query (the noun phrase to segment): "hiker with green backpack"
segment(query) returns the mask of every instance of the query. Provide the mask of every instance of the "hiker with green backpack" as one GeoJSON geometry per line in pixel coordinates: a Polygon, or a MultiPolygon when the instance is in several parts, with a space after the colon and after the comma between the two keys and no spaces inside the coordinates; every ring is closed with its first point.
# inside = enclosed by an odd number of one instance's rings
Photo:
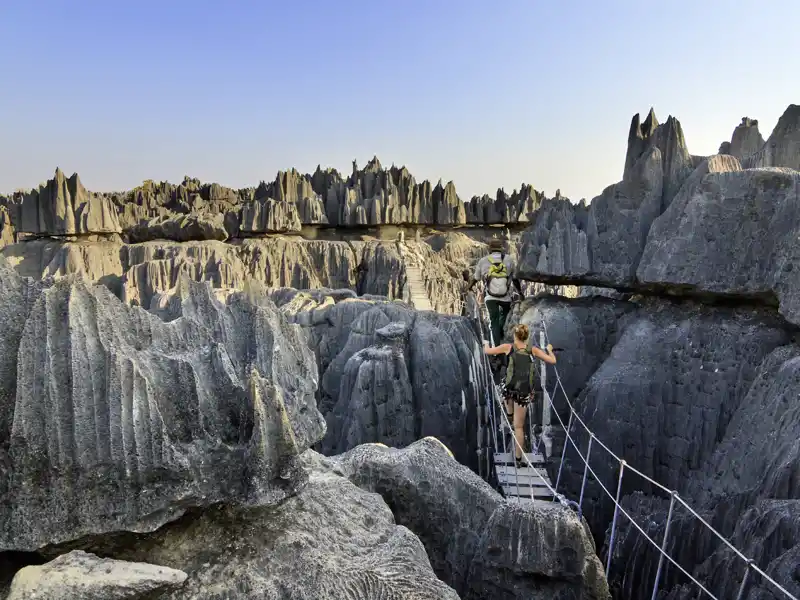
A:
{"type": "Polygon", "coordinates": [[[508,355],[508,363],[505,379],[505,403],[509,422],[513,424],[514,434],[519,444],[514,446],[518,466],[522,466],[522,451],[520,447],[524,444],[524,429],[527,407],[533,402],[532,418],[538,417],[541,413],[542,392],[538,368],[538,359],[550,364],[557,364],[552,345],[547,345],[546,352],[537,347],[528,345],[530,334],[528,326],[521,323],[514,328],[514,342],[491,347],[485,342],[484,352],[488,355],[508,355]]]}
{"type": "Polygon", "coordinates": [[[493,343],[498,344],[503,340],[505,323],[511,308],[512,294],[512,284],[518,293],[522,295],[519,280],[512,276],[515,267],[513,259],[504,252],[504,243],[500,240],[494,239],[489,242],[490,254],[484,257],[477,263],[474,274],[469,283],[467,289],[471,290],[478,281],[483,281],[485,285],[484,301],[489,315],[493,343]]]}

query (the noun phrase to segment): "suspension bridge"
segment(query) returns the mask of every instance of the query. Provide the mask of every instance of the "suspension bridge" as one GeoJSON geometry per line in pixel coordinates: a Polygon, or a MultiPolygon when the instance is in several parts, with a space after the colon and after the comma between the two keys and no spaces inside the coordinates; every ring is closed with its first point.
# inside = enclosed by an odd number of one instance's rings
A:
{"type": "MultiPolygon", "coordinates": [[[[557,502],[575,511],[582,517],[587,482],[592,479],[613,504],[614,509],[605,561],[606,576],[611,572],[615,545],[623,518],[658,552],[659,559],[652,587],[651,600],[657,600],[665,568],[676,568],[696,590],[698,599],[728,600],[729,596],[718,596],[679,563],[667,551],[672,525],[678,508],[685,510],[736,556],[744,565],[744,575],[738,586],[735,600],[743,600],[753,584],[759,583],[777,598],[792,600],[799,599],[774,579],[719,532],[675,491],[661,484],[613,452],[588,426],[576,410],[563,385],[557,366],[552,365],[555,384],[551,393],[547,389],[547,365],[540,361],[542,392],[542,433],[537,437],[529,414],[527,420],[530,451],[524,451],[525,440],[517,438],[503,406],[502,386],[489,384],[483,406],[478,407],[479,422],[478,443],[481,475],[491,481],[493,476],[507,501],[524,503],[557,502]],[[654,539],[621,504],[623,479],[636,477],[658,489],[670,502],[661,540],[654,539]],[[569,499],[559,490],[568,446],[573,448],[582,466],[581,488],[577,499],[569,499]],[[590,465],[591,458],[598,460],[598,454],[618,466],[616,486],[605,484],[590,465]],[[564,439],[560,457],[553,457],[553,433],[557,429],[564,439]],[[562,396],[569,413],[566,424],[553,402],[558,393],[562,396]],[[555,482],[551,480],[547,466],[555,460],[559,460],[555,482]],[[589,441],[582,449],[575,437],[582,429],[589,441]],[[522,465],[518,466],[514,456],[518,448],[522,453],[522,465]],[[550,424],[554,415],[557,423],[550,424]]],[[[483,339],[494,346],[484,308],[471,293],[464,305],[464,314],[476,321],[483,339]]],[[[543,320],[539,332],[539,344],[543,349],[550,340],[546,324],[543,320]]],[[[482,363],[487,372],[491,372],[488,355],[482,354],[482,363]]]]}

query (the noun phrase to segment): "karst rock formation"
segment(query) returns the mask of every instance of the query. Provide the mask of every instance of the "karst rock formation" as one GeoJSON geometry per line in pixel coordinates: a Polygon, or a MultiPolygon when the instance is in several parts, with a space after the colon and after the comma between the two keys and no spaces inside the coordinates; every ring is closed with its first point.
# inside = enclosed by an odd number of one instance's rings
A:
{"type": "MultiPolygon", "coordinates": [[[[508,319],[546,332],[559,351],[557,368],[565,393],[554,396],[558,416],[568,419],[567,397],[583,420],[612,451],[685,498],[706,520],[792,593],[800,596],[800,444],[800,369],[800,107],[791,104],[765,142],[757,120],[745,117],[714,156],[691,155],[678,118],[633,117],[621,179],[587,202],[547,196],[529,185],[461,201],[452,182],[418,182],[405,167],[383,167],[376,157],[346,175],[319,166],[311,175],[289,169],[251,188],[235,189],[186,177],[178,184],[148,181],[128,192],[93,192],[61,171],[37,189],[0,198],[0,598],[403,598],[649,598],[659,554],[622,518],[607,576],[604,567],[614,507],[603,488],[615,490],[618,466],[597,454],[586,486],[583,519],[559,504],[524,507],[509,504],[475,473],[484,446],[477,432],[484,414],[478,408],[490,385],[477,324],[462,316],[467,274],[492,239],[503,239],[529,294],[508,319]],[[416,311],[409,302],[408,267],[418,267],[434,312],[416,311]]],[[[719,598],[736,597],[745,565],[684,510],[674,516],[668,551],[719,598]]],[[[669,499],[644,481],[625,476],[621,504],[655,540],[663,536],[669,499]]],[[[677,569],[667,568],[661,579],[662,598],[688,600],[698,592],[677,569]]],[[[560,484],[567,497],[579,496],[584,464],[568,447],[560,484]]],[[[753,576],[744,597],[750,600],[778,598],[764,581],[753,576]]],[[[574,431],[576,443],[585,450],[588,436],[574,431]]],[[[556,459],[565,440],[555,432],[556,459]]],[[[559,385],[549,369],[548,389],[559,385]]]]}

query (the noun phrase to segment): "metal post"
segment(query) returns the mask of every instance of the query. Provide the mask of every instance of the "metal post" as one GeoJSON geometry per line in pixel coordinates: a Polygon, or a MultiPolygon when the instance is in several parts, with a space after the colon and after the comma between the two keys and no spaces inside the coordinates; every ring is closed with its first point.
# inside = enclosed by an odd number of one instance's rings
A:
{"type": "Polygon", "coordinates": [[[564,444],[562,448],[562,454],[556,481],[554,489],[554,495],[553,500],[555,501],[557,497],[557,492],[559,485],[562,473],[565,457],[567,447],[569,442],[569,438],[571,427],[573,421],[574,413],[570,412],[570,417],[568,421],[568,425],[565,434],[564,444]]]}
{"type": "Polygon", "coordinates": [[[750,568],[753,560],[748,560],[746,566],[746,570],[742,581],[737,595],[736,600],[743,600],[745,591],[749,578],[750,572],[750,568]]]}
{"type": "MultiPolygon", "coordinates": [[[[516,456],[517,445],[518,441],[516,438],[516,433],[513,426],[513,423],[509,423],[511,436],[511,453],[509,456],[512,461],[513,459],[516,487],[516,493],[517,503],[520,503],[519,475],[518,470],[516,456]]],[[[503,410],[505,411],[507,407],[503,406],[503,410]]],[[[513,418],[513,412],[512,414],[512,420],[513,418]]]]}
{"type": "Polygon", "coordinates": [[[677,492],[672,491],[670,505],[660,552],[660,556],[652,593],[651,600],[656,600],[661,575],[666,551],[666,547],[668,540],[675,501],[677,497],[677,492]]]}
{"type": "MultiPolygon", "coordinates": [[[[542,430],[545,431],[545,428],[549,427],[551,423],[550,404],[545,397],[547,393],[546,388],[546,363],[541,361],[540,370],[540,377],[543,394],[542,395],[542,430]]],[[[544,350],[546,341],[544,331],[540,329],[540,347],[544,350]]]]}
{"type": "Polygon", "coordinates": [[[613,518],[606,565],[606,578],[608,578],[608,574],[610,570],[611,561],[613,553],[616,534],[616,528],[618,519],[623,476],[626,463],[623,459],[620,463],[620,470],[618,478],[618,483],[615,501],[615,509],[613,518]]]}
{"type": "Polygon", "coordinates": [[[586,457],[582,483],[579,501],[579,515],[582,515],[582,504],[584,497],[585,488],[588,474],[589,466],[590,455],[592,447],[592,443],[594,438],[594,434],[590,432],[590,437],[586,457]]]}

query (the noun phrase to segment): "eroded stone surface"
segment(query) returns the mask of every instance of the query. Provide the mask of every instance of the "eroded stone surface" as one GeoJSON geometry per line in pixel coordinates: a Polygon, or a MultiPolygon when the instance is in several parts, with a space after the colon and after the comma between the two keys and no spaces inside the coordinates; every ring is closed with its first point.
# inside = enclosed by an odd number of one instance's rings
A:
{"type": "Polygon", "coordinates": [[[457,462],[446,447],[435,438],[425,438],[401,450],[375,444],[360,446],[343,455],[330,459],[348,478],[362,488],[379,493],[393,510],[397,522],[417,533],[427,549],[434,571],[465,599],[502,598],[553,598],[600,599],[609,597],[602,566],[596,556],[590,536],[574,512],[557,504],[540,503],[522,506],[505,502],[491,487],[471,471],[457,462]]]}
{"type": "Polygon", "coordinates": [[[187,577],[186,573],[175,569],[148,564],[98,558],[97,556],[76,550],[57,558],[42,566],[29,566],[22,569],[14,577],[7,600],[143,600],[153,598],[171,589],[179,588],[187,577]]]}
{"type": "MultiPolygon", "coordinates": [[[[737,546],[786,587],[798,585],[789,567],[797,552],[795,509],[788,499],[796,498],[797,428],[796,404],[800,350],[792,342],[793,330],[767,309],[710,307],[687,302],[681,304],[642,298],[630,303],[599,298],[584,298],[572,301],[543,299],[531,302],[521,318],[535,327],[544,319],[553,344],[564,347],[557,366],[566,389],[584,422],[608,448],[650,477],[675,490],[737,546]],[[576,347],[582,360],[573,360],[576,347]]],[[[671,529],[670,553],[720,597],[736,596],[742,566],[686,510],[678,508],[671,529]]],[[[620,521],[609,583],[620,597],[641,597],[650,594],[659,554],[624,520],[620,521]]],[[[662,540],[669,502],[645,481],[628,471],[623,483],[623,505],[653,539],[662,540]]],[[[597,540],[607,543],[614,507],[593,476],[587,479],[583,509],[597,540]]],[[[592,454],[592,469],[607,489],[615,490],[619,466],[596,444],[592,454]]],[[[560,488],[570,497],[579,497],[584,465],[569,448],[560,488]]],[[[679,587],[685,581],[670,569],[661,586],[669,598],[692,598],[697,589],[679,587]]],[[[579,426],[571,432],[585,454],[589,438],[579,426]]],[[[754,599],[768,588],[754,579],[754,599]]]]}
{"type": "Polygon", "coordinates": [[[0,287],[14,292],[0,296],[0,314],[27,316],[21,332],[4,338],[4,370],[11,371],[16,361],[16,389],[5,388],[0,423],[10,424],[10,439],[0,485],[0,549],[31,550],[85,536],[119,530],[151,531],[180,516],[188,508],[224,501],[271,503],[288,496],[303,480],[295,465],[296,457],[324,434],[324,421],[315,406],[316,367],[302,330],[288,323],[274,307],[253,305],[241,295],[230,295],[225,305],[214,299],[208,287],[195,283],[181,305],[182,318],[167,323],[137,307],[125,306],[103,286],[92,286],[81,280],[62,279],[45,288],[34,300],[24,298],[30,286],[8,267],[0,265],[0,287]]]}
{"type": "Polygon", "coordinates": [[[474,326],[466,318],[417,312],[403,304],[377,300],[343,299],[320,295],[319,300],[299,302],[296,294],[281,293],[278,302],[291,319],[309,329],[311,345],[315,350],[320,371],[319,408],[326,416],[328,431],[319,448],[325,454],[341,453],[365,442],[381,442],[393,446],[405,446],[426,435],[434,435],[452,448],[459,460],[474,467],[476,460],[477,405],[484,399],[487,374],[481,366],[481,343],[474,326]]]}
{"type": "Polygon", "coordinates": [[[362,490],[306,455],[302,461],[309,472],[308,483],[294,496],[277,506],[246,509],[220,507],[206,510],[194,519],[184,519],[120,551],[118,555],[126,559],[166,565],[186,572],[189,576],[183,586],[159,597],[171,600],[215,600],[219,598],[234,600],[309,600],[323,598],[394,600],[457,600],[458,594],[435,576],[421,541],[407,528],[397,524],[389,508],[379,495],[362,490]]]}
{"type": "Polygon", "coordinates": [[[800,246],[796,242],[800,232],[800,173],[783,169],[728,170],[723,168],[705,175],[697,186],[680,193],[680,205],[661,216],[654,224],[637,275],[643,284],[659,287],[679,287],[712,294],[767,300],[774,298],[780,304],[780,312],[791,322],[800,324],[800,271],[796,267],[800,262],[800,246]]]}
{"type": "Polygon", "coordinates": [[[122,231],[114,206],[104,197],[89,193],[82,185],[76,173],[68,179],[61,170],[57,168],[54,178],[24,196],[18,208],[19,213],[16,222],[18,232],[40,235],[74,235],[118,233],[122,231]]]}

